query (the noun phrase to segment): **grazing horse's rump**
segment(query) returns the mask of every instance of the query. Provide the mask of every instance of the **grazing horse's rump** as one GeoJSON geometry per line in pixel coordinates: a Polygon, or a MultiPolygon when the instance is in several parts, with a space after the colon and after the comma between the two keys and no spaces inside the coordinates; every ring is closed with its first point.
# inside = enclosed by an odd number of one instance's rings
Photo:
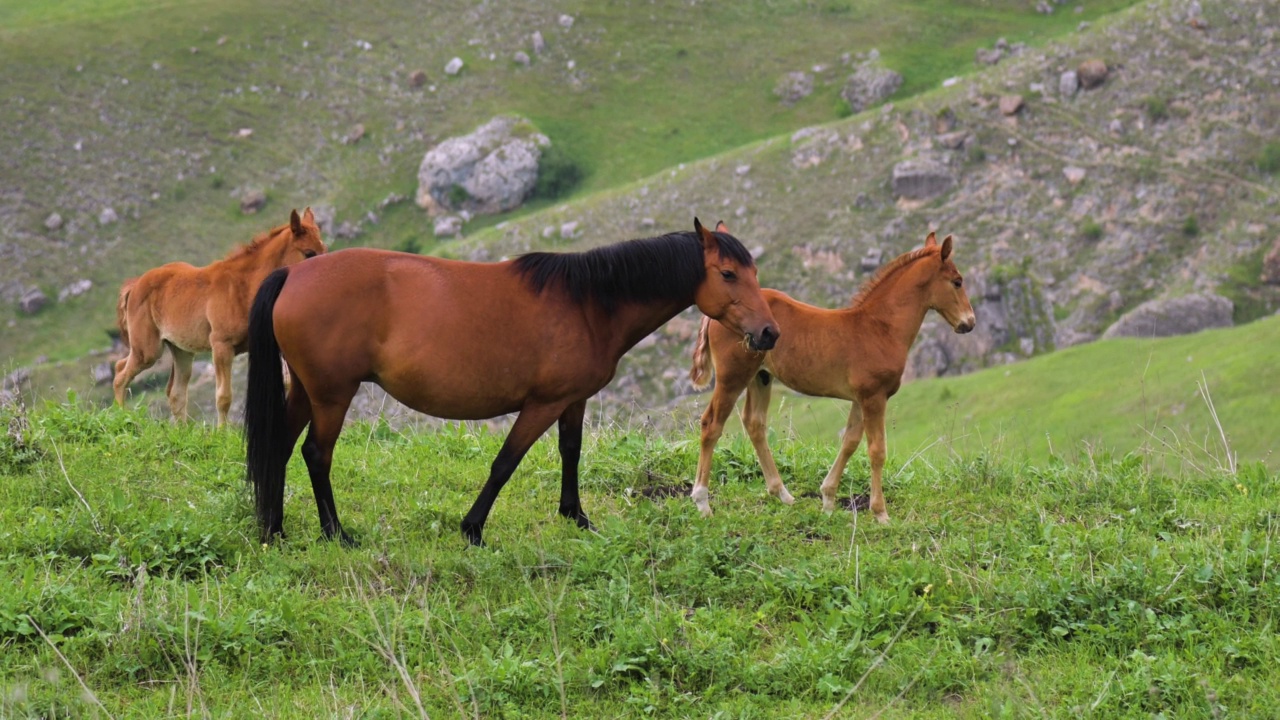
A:
{"type": "Polygon", "coordinates": [[[334,447],[353,396],[362,382],[375,382],[396,399],[418,411],[448,419],[478,419],[519,412],[479,497],[461,524],[464,534],[477,545],[493,501],[532,443],[556,422],[563,465],[560,513],[587,528],[578,493],[578,460],[586,401],[611,380],[623,353],[692,303],[758,348],[771,348],[777,333],[759,291],[754,263],[739,241],[726,233],[708,231],[695,221],[695,231],[607,246],[583,253],[535,253],[499,263],[472,263],[368,249],[345,250],[295,268],[279,271],[264,282],[251,312],[249,400],[246,409],[247,462],[264,540],[282,531],[284,470],[299,435],[309,426],[301,450],[311,478],[324,535],[350,541],[338,520],[329,476],[334,447]],[[286,397],[275,367],[282,355],[294,379],[286,397]]]}
{"type": "Polygon", "coordinates": [[[957,332],[968,333],[977,322],[952,256],[952,239],[949,235],[940,246],[931,232],[923,248],[904,254],[885,266],[860,290],[847,309],[829,310],[807,305],[774,290],[762,291],[783,333],[780,342],[768,353],[750,352],[719,324],[705,318],[696,341],[690,378],[695,388],[704,388],[711,380],[709,361],[714,363],[716,386],[701,423],[701,448],[692,498],[704,515],[710,514],[708,490],[713,451],[730,412],[744,389],[748,394],[742,410],[742,421],[759,459],[769,492],[789,505],[793,498],[784,486],[767,443],[767,420],[772,378],[806,395],[852,400],[852,406],[836,460],[821,486],[824,509],[831,512],[845,465],[866,432],[871,470],[871,509],[880,523],[889,520],[880,480],[885,454],[884,415],[888,399],[898,390],[909,350],[929,309],[937,310],[957,332]]]}
{"type": "Polygon", "coordinates": [[[116,403],[123,405],[127,386],[139,373],[155,364],[166,346],[174,357],[167,392],[174,418],[184,420],[187,415],[187,390],[194,353],[212,351],[216,376],[216,398],[219,425],[225,424],[231,400],[231,363],[235,355],[244,351],[250,305],[261,281],[274,269],[290,265],[326,251],[309,207],[302,216],[293,210],[289,224],[278,226],[231,252],[226,258],[199,269],[185,263],[172,263],[153,269],[122,284],[117,301],[117,321],[122,342],[129,347],[129,354],[117,362],[113,386],[116,403]]]}

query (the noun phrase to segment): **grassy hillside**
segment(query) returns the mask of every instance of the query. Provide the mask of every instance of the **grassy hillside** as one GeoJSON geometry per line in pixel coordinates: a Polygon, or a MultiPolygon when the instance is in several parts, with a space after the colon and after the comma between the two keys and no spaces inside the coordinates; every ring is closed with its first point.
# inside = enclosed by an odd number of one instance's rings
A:
{"type": "MultiPolygon", "coordinates": [[[[1087,462],[1089,457],[1140,453],[1171,468],[1203,470],[1227,467],[1229,455],[1199,388],[1202,382],[1208,391],[1231,452],[1241,463],[1262,462],[1273,468],[1280,467],[1280,412],[1274,392],[1280,385],[1280,369],[1273,359],[1280,353],[1280,320],[1280,316],[1237,327],[1172,338],[1107,340],[960,377],[934,379],[906,384],[887,406],[889,455],[902,462],[916,453],[931,461],[986,452],[1043,464],[1054,457],[1087,462]]],[[[824,443],[834,448],[848,412],[848,403],[804,397],[784,391],[775,398],[771,415],[776,442],[824,443]]],[[[689,427],[693,413],[702,411],[710,395],[683,398],[680,404],[689,427]]],[[[799,486],[799,491],[816,490],[821,473],[799,486]]]]}
{"type": "MultiPolygon", "coordinates": [[[[315,505],[295,459],[285,521],[289,541],[259,546],[243,484],[239,437],[202,426],[177,427],[136,414],[49,405],[28,416],[29,429],[0,436],[0,714],[7,716],[113,716],[570,717],[1272,717],[1280,708],[1273,672],[1280,655],[1273,628],[1280,599],[1273,547],[1278,478],[1256,466],[1234,477],[1219,473],[1163,474],[1140,458],[1028,464],[991,449],[960,447],[953,459],[904,467],[895,453],[887,488],[893,523],[882,527],[843,512],[825,517],[813,497],[786,508],[766,497],[746,443],[729,441],[713,519],[701,519],[681,489],[694,470],[693,443],[645,431],[596,433],[584,449],[584,504],[601,531],[585,535],[555,516],[559,467],[551,438],[537,444],[497,504],[487,532],[490,549],[467,549],[456,528],[502,438],[459,426],[437,433],[392,432],[384,425],[354,424],[338,445],[334,472],[338,507],[363,546],[352,551],[316,541],[315,505]]],[[[788,473],[820,475],[826,454],[794,443],[781,454],[788,473]]]]}
{"type": "Polygon", "coordinates": [[[332,205],[338,222],[364,223],[359,243],[393,247],[413,237],[432,247],[426,216],[408,202],[381,205],[390,195],[412,197],[422,153],[440,139],[470,129],[498,112],[520,112],[531,118],[584,172],[580,197],[776,134],[838,117],[838,92],[848,72],[840,55],[879,48],[887,64],[905,74],[904,97],[972,67],[973,49],[998,37],[1039,42],[1129,2],[1109,0],[1088,3],[1083,14],[1038,15],[1022,0],[971,2],[861,0],[857,2],[689,3],[665,0],[656,4],[428,3],[381,0],[351,4],[233,0],[227,2],[122,0],[103,2],[17,0],[0,7],[0,63],[7,69],[0,114],[0,324],[0,358],[24,365],[40,354],[67,359],[101,345],[119,280],[175,258],[206,263],[302,205],[332,205]],[[26,286],[39,285],[50,295],[80,277],[94,281],[94,290],[31,317],[18,315],[13,301],[26,286]],[[813,95],[788,109],[771,95],[783,72],[822,65],[813,95]],[[258,216],[241,216],[235,199],[246,187],[266,190],[269,204],[258,216]],[[467,63],[459,77],[446,77],[442,67],[455,55],[467,63]],[[546,54],[533,54],[528,34],[536,29],[546,38],[546,54]],[[115,209],[121,222],[101,227],[97,217],[105,206],[115,209]],[[46,231],[43,220],[56,210],[67,222],[60,230],[46,231]],[[355,145],[341,142],[357,122],[367,134],[355,145]],[[419,68],[429,76],[425,88],[412,88],[408,77],[419,68]],[[535,56],[527,69],[511,60],[518,49],[535,56]],[[557,23],[562,12],[576,18],[569,30],[557,23]]]}

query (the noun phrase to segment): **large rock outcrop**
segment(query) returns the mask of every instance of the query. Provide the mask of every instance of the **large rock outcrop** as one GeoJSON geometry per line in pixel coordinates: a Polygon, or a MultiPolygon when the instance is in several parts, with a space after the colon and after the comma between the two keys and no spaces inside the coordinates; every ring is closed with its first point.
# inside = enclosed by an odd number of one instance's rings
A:
{"type": "Polygon", "coordinates": [[[499,115],[470,134],[445,140],[425,154],[418,173],[419,185],[416,201],[432,215],[465,210],[472,214],[494,214],[517,208],[534,190],[543,149],[550,146],[550,140],[525,119],[499,115]]]}
{"type": "Polygon", "coordinates": [[[1196,294],[1172,299],[1147,301],[1123,316],[1103,333],[1103,339],[1119,337],[1163,337],[1188,334],[1211,328],[1232,326],[1233,302],[1220,296],[1208,294],[1196,294]]]}

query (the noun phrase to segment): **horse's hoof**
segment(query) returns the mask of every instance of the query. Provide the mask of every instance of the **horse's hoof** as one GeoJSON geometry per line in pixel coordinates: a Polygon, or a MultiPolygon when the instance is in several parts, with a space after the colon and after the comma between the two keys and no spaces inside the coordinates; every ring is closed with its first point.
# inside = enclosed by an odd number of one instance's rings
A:
{"type": "Polygon", "coordinates": [[[713,513],[712,509],[707,502],[703,502],[697,504],[698,509],[703,518],[708,518],[712,517],[713,513]]]}
{"type": "Polygon", "coordinates": [[[824,513],[828,514],[828,515],[833,513],[835,509],[835,503],[834,499],[823,497],[823,505],[822,509],[824,513]]]}
{"type": "Polygon", "coordinates": [[[784,486],[776,495],[779,501],[786,505],[790,505],[794,504],[794,498],[784,486]]]}
{"type": "Polygon", "coordinates": [[[482,526],[474,526],[464,523],[461,528],[463,534],[467,539],[470,545],[474,547],[486,547],[482,537],[482,526]]]}
{"type": "Polygon", "coordinates": [[[875,520],[882,525],[887,525],[890,521],[887,512],[882,511],[880,512],[874,513],[875,520]]]}

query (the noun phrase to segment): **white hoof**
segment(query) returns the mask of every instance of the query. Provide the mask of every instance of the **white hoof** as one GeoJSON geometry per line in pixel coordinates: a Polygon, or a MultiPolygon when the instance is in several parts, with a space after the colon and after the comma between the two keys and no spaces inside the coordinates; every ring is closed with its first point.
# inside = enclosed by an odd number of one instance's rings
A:
{"type": "Polygon", "coordinates": [[[704,487],[695,487],[691,493],[691,497],[699,511],[703,517],[709,517],[713,514],[709,504],[709,491],[704,487]]]}
{"type": "Polygon", "coordinates": [[[794,498],[784,486],[776,495],[776,496],[783,504],[788,505],[794,504],[794,498]]]}
{"type": "Polygon", "coordinates": [[[823,512],[829,514],[833,513],[835,509],[835,502],[834,498],[823,496],[823,512]]]}

